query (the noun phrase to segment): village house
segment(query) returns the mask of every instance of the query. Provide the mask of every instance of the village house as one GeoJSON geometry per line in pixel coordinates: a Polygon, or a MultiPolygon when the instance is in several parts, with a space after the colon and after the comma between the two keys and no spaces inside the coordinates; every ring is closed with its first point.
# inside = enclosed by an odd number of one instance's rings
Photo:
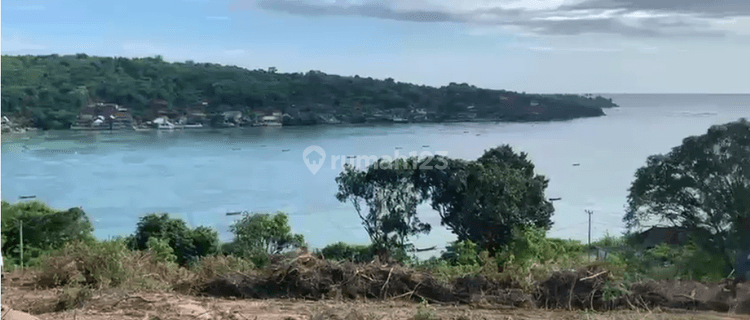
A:
{"type": "Polygon", "coordinates": [[[687,229],[678,227],[653,227],[639,234],[640,241],[646,248],[652,248],[662,243],[672,245],[683,245],[687,242],[688,234],[687,229]]]}

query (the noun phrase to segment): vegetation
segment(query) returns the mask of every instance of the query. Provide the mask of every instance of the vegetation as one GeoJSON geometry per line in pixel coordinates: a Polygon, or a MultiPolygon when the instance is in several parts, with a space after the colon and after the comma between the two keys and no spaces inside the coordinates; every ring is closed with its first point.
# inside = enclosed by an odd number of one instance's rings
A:
{"type": "MultiPolygon", "coordinates": [[[[56,211],[39,202],[2,203],[3,257],[11,264],[19,263],[17,221],[24,221],[24,246],[37,254],[25,261],[39,271],[38,284],[47,287],[61,287],[60,309],[73,308],[92,296],[92,291],[110,287],[173,290],[228,274],[271,274],[268,285],[290,280],[297,289],[309,284],[285,278],[303,275],[326,282],[313,273],[334,270],[336,279],[358,275],[364,279],[382,277],[383,284],[374,280],[369,285],[383,293],[388,283],[412,290],[402,294],[418,294],[416,286],[439,282],[458,286],[459,280],[482,287],[490,279],[507,287],[543,295],[556,306],[562,305],[555,292],[565,292],[563,304],[594,307],[594,300],[612,303],[639,290],[653,293],[644,280],[670,279],[714,281],[726,278],[727,255],[745,246],[748,190],[749,124],[743,120],[711,128],[705,136],[689,138],[666,156],[651,156],[647,166],[637,171],[629,199],[630,207],[624,219],[633,228],[650,217],[662,218],[691,231],[687,245],[660,244],[648,249],[640,244],[640,236],[634,232],[618,237],[608,235],[591,245],[608,253],[591,263],[590,248],[577,241],[547,238],[552,207],[542,196],[548,180],[535,174],[532,162],[506,145],[490,150],[473,162],[446,158],[382,160],[362,171],[349,167],[337,178],[339,186],[338,200],[352,202],[373,242],[369,245],[332,244],[317,252],[319,256],[300,255],[291,260],[303,262],[282,270],[274,257],[305,246],[303,236],[292,233],[287,214],[246,214],[229,228],[235,236],[231,243],[220,246],[215,230],[203,227],[189,229],[183,221],[161,213],[142,216],[132,237],[97,242],[91,235],[92,229],[84,212],[76,208],[65,211],[56,211]],[[409,256],[408,238],[430,229],[416,217],[415,206],[431,199],[444,221],[459,237],[440,256],[424,261],[409,256]],[[383,248],[396,253],[393,257],[405,267],[382,268],[379,263],[353,267],[347,263],[315,264],[322,259],[359,262],[371,261],[383,248]],[[427,271],[431,281],[406,273],[406,269],[427,271]],[[482,226],[504,231],[491,234],[468,231],[482,226]],[[574,290],[584,290],[587,303],[574,302],[574,290]],[[444,170],[419,169],[425,163],[439,163],[444,170]],[[463,238],[455,229],[463,230],[463,238]]],[[[415,317],[430,318],[426,308],[415,317]]]]}
{"type": "Polygon", "coordinates": [[[160,214],[151,214],[141,217],[137,225],[136,232],[128,238],[128,244],[131,249],[136,250],[154,250],[160,255],[166,257],[173,253],[176,261],[182,265],[192,262],[202,257],[218,253],[219,245],[218,233],[214,230],[204,227],[198,227],[194,229],[190,229],[184,221],[180,219],[171,218],[165,213],[160,214]]]}
{"type": "Polygon", "coordinates": [[[439,212],[442,224],[448,227],[462,241],[473,241],[494,256],[509,240],[513,229],[517,227],[534,227],[548,229],[552,226],[551,217],[554,209],[544,195],[549,180],[534,173],[534,166],[527,158],[525,153],[516,154],[510,146],[505,145],[487,151],[476,161],[455,160],[441,156],[419,160],[415,157],[388,162],[382,159],[363,171],[348,165],[336,180],[339,185],[338,201],[352,203],[374,245],[392,250],[405,248],[408,237],[429,233],[431,226],[420,221],[416,214],[416,207],[424,201],[431,200],[432,207],[439,212]],[[362,204],[369,208],[368,214],[363,214],[362,204]]]}
{"type": "Polygon", "coordinates": [[[297,234],[292,234],[291,228],[288,224],[288,217],[284,212],[279,212],[275,214],[259,213],[251,214],[245,213],[242,218],[229,227],[235,237],[233,241],[228,247],[230,249],[226,252],[249,259],[257,266],[263,266],[267,264],[270,256],[280,254],[290,249],[296,249],[304,246],[305,244],[303,235],[297,234]]]}
{"type": "MultiPolygon", "coordinates": [[[[165,62],[160,56],[134,59],[124,58],[96,57],[79,54],[63,56],[2,56],[2,114],[28,120],[29,125],[47,129],[67,129],[75,120],[82,105],[90,99],[120,104],[132,110],[137,119],[150,119],[150,105],[153,99],[165,100],[171,110],[200,105],[200,101],[209,101],[206,112],[210,114],[232,110],[251,112],[253,108],[274,107],[291,114],[293,109],[318,113],[334,113],[353,122],[360,121],[379,110],[384,111],[413,107],[436,113],[435,121],[452,117],[459,113],[471,110],[477,117],[504,120],[551,120],[604,115],[601,109],[616,106],[609,98],[568,95],[535,95],[496,90],[483,89],[468,85],[455,83],[439,88],[397,82],[392,79],[379,80],[357,76],[349,77],[330,75],[317,71],[302,73],[279,73],[272,67],[267,70],[249,70],[238,67],[188,61],[176,63],[165,62]],[[531,108],[532,99],[539,103],[537,107],[531,108]]],[[[296,124],[313,124],[317,122],[315,117],[304,120],[298,116],[296,124]]]]}
{"type": "Polygon", "coordinates": [[[73,208],[63,211],[54,210],[43,203],[36,201],[23,202],[11,204],[2,200],[2,255],[6,266],[21,265],[21,243],[23,243],[23,265],[35,264],[41,255],[52,250],[60,248],[67,243],[78,240],[83,241],[93,241],[93,228],[85,213],[80,208],[73,208]],[[21,241],[20,227],[23,227],[23,241],[21,241]]]}
{"type": "Polygon", "coordinates": [[[686,228],[695,244],[705,251],[719,255],[723,261],[723,270],[727,273],[732,270],[735,254],[739,250],[750,248],[750,174],[750,122],[744,119],[738,121],[711,127],[705,135],[685,138],[682,144],[665,155],[656,155],[649,157],[646,165],[637,171],[628,196],[629,210],[623,219],[630,229],[636,228],[643,222],[655,219],[677,226],[686,228]]]}

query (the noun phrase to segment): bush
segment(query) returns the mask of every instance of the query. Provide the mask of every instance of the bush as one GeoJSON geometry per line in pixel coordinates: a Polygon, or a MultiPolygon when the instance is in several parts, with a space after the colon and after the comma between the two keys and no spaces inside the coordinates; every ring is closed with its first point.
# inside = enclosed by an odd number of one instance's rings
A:
{"type": "Polygon", "coordinates": [[[204,257],[191,267],[191,270],[201,281],[213,279],[217,277],[233,273],[245,274],[246,275],[252,273],[255,267],[251,261],[233,256],[215,255],[213,256],[204,257]]]}
{"type": "Polygon", "coordinates": [[[160,214],[151,214],[143,216],[138,223],[135,233],[129,238],[128,243],[129,247],[134,250],[148,250],[150,238],[163,239],[173,251],[177,263],[184,265],[195,261],[201,257],[218,253],[219,245],[218,233],[214,230],[207,227],[198,227],[194,229],[190,229],[184,221],[180,219],[171,218],[165,213],[160,214]]]}
{"type": "Polygon", "coordinates": [[[64,285],[75,286],[85,286],[92,289],[113,288],[117,287],[147,289],[171,289],[173,285],[187,278],[185,270],[180,268],[174,263],[162,260],[154,252],[129,250],[123,240],[110,240],[101,242],[75,242],[67,245],[62,248],[42,257],[42,268],[38,280],[38,285],[46,287],[55,287],[64,285]]]}
{"type": "Polygon", "coordinates": [[[8,266],[20,265],[20,228],[23,224],[24,259],[23,264],[26,266],[39,264],[38,258],[48,252],[60,248],[65,244],[74,241],[93,241],[93,228],[85,213],[80,208],[73,208],[63,211],[53,209],[41,202],[36,201],[20,202],[12,205],[2,200],[2,255],[8,266]]]}
{"type": "Polygon", "coordinates": [[[277,255],[289,250],[299,248],[305,245],[302,234],[293,234],[291,228],[288,224],[288,216],[282,212],[274,214],[263,213],[245,214],[241,218],[229,227],[235,237],[232,245],[223,247],[223,249],[230,249],[230,253],[239,257],[250,259],[257,267],[262,267],[269,263],[269,259],[271,255],[277,255]]]}
{"type": "Polygon", "coordinates": [[[480,249],[478,245],[468,239],[464,241],[456,241],[447,247],[447,251],[442,254],[443,259],[450,262],[450,264],[455,266],[464,265],[480,265],[480,249]]]}
{"type": "Polygon", "coordinates": [[[342,261],[365,262],[372,261],[375,255],[374,248],[370,245],[352,245],[341,242],[337,242],[339,243],[331,244],[323,248],[320,252],[327,260],[342,261]]]}

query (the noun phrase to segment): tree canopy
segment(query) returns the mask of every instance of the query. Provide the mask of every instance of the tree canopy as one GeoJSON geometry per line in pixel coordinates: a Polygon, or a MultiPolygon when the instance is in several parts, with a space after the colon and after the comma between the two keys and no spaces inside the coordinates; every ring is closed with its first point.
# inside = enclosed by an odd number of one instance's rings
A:
{"type": "Polygon", "coordinates": [[[218,232],[210,228],[201,226],[194,229],[189,228],[183,220],[169,217],[167,213],[157,214],[154,213],[143,216],[138,223],[135,232],[128,240],[131,249],[140,250],[147,250],[152,248],[149,246],[150,240],[153,246],[153,239],[163,240],[167,243],[176,257],[177,262],[184,265],[201,257],[217,253],[219,244],[218,232]]]}
{"type": "Polygon", "coordinates": [[[514,119],[562,119],[604,115],[601,109],[616,106],[610,99],[575,95],[533,95],[500,90],[481,89],[471,85],[454,83],[438,88],[399,82],[392,79],[378,80],[369,77],[329,75],[319,71],[280,73],[275,68],[248,70],[240,67],[190,61],[173,63],[166,62],[160,57],[139,58],[98,57],[79,54],[62,56],[2,56],[2,114],[28,119],[36,126],[55,129],[68,128],[75,120],[82,105],[90,99],[119,104],[130,109],[136,118],[147,118],[152,99],[164,100],[172,110],[208,101],[207,112],[212,113],[234,110],[240,111],[263,107],[272,107],[287,111],[291,108],[325,111],[332,110],[339,114],[352,116],[375,111],[412,107],[447,114],[469,111],[488,117],[514,119]],[[536,101],[539,106],[530,109],[531,101],[536,101]]]}
{"type": "Polygon", "coordinates": [[[483,156],[473,162],[439,156],[424,159],[410,158],[386,162],[382,159],[363,171],[348,165],[337,179],[339,190],[336,196],[339,201],[352,203],[373,243],[377,245],[386,245],[389,249],[403,247],[408,237],[430,232],[432,226],[419,220],[416,210],[418,204],[428,201],[441,217],[441,224],[448,227],[462,241],[470,241],[493,254],[509,241],[515,227],[534,227],[548,230],[552,224],[551,217],[554,211],[552,204],[546,199],[544,193],[549,181],[545,177],[534,174],[534,166],[524,153],[516,154],[510,146],[505,145],[486,151],[483,156]],[[369,209],[368,213],[363,213],[363,205],[369,209]]]}
{"type": "Polygon", "coordinates": [[[650,156],[646,165],[636,171],[634,180],[629,190],[628,209],[624,219],[630,229],[635,229],[647,222],[665,222],[672,225],[687,228],[695,241],[707,251],[716,253],[724,257],[726,263],[730,266],[735,251],[750,248],[750,124],[745,118],[738,121],[712,127],[703,135],[685,138],[680,146],[674,147],[670,153],[650,156]]]}
{"type": "Polygon", "coordinates": [[[22,202],[11,204],[2,200],[2,257],[10,264],[20,264],[20,228],[23,227],[24,265],[28,265],[43,253],[60,248],[67,243],[78,240],[83,241],[89,241],[94,240],[93,233],[93,227],[84,211],[79,208],[72,208],[62,211],[53,209],[41,202],[36,201],[22,202]]]}
{"type": "Polygon", "coordinates": [[[268,256],[282,253],[287,250],[303,247],[305,243],[303,235],[293,233],[288,223],[288,216],[282,212],[277,212],[276,214],[260,213],[247,213],[243,214],[242,218],[231,225],[230,230],[234,235],[234,239],[230,246],[231,253],[242,257],[249,258],[257,265],[262,267],[268,260],[268,256]]]}

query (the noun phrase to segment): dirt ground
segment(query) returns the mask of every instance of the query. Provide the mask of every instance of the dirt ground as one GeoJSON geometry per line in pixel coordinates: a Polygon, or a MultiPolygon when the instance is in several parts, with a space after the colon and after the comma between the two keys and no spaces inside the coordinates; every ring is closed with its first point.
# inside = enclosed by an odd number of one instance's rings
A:
{"type": "Polygon", "coordinates": [[[313,301],[298,299],[246,299],[205,297],[175,293],[151,292],[130,292],[115,289],[97,292],[89,299],[79,305],[76,309],[58,312],[54,310],[62,289],[36,289],[32,277],[4,277],[2,284],[3,320],[11,318],[7,308],[32,314],[38,319],[105,320],[125,319],[150,320],[182,320],[193,319],[216,320],[285,320],[298,319],[323,320],[327,319],[360,320],[413,319],[417,320],[440,319],[455,320],[504,319],[748,319],[750,316],[722,313],[694,311],[681,311],[656,307],[650,310],[634,311],[628,310],[609,312],[573,311],[561,309],[550,309],[475,304],[454,306],[426,305],[398,299],[325,300],[313,301]]]}

